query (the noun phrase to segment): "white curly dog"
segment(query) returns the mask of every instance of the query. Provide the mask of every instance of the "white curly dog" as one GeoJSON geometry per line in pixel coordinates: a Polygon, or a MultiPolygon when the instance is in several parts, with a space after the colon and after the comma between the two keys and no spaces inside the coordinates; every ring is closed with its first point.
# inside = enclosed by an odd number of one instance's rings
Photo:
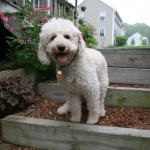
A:
{"type": "Polygon", "coordinates": [[[41,31],[40,36],[40,40],[38,50],[38,58],[43,65],[49,65],[51,61],[49,57],[52,57],[56,63],[58,81],[61,85],[67,97],[67,101],[63,106],[58,109],[57,114],[65,114],[71,111],[71,121],[76,122],[80,122],[82,113],[81,112],[81,102],[80,98],[83,94],[87,102],[87,106],[89,113],[87,123],[90,124],[94,124],[98,122],[100,116],[105,116],[104,100],[106,93],[109,81],[108,82],[108,77],[107,64],[104,57],[99,51],[92,49],[86,47],[81,33],[75,25],[70,21],[65,19],[59,18],[60,19],[52,18],[49,22],[44,24],[41,31]]]}

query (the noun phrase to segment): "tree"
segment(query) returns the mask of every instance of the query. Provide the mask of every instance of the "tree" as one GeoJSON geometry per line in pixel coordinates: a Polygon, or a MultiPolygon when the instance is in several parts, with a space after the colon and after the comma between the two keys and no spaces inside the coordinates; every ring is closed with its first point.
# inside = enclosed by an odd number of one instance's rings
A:
{"type": "Polygon", "coordinates": [[[135,45],[135,41],[132,37],[131,44],[131,45],[135,45]]]}

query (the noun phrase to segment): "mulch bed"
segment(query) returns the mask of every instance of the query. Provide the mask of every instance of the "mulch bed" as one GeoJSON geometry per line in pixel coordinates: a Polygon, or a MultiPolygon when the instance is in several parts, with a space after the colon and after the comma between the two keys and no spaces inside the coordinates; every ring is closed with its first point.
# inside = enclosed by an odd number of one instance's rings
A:
{"type": "MultiPolygon", "coordinates": [[[[114,107],[107,106],[105,107],[106,111],[106,116],[100,118],[97,124],[98,125],[108,126],[121,127],[129,128],[142,129],[150,130],[150,109],[134,108],[114,107]]],[[[61,102],[56,101],[47,99],[40,96],[37,96],[32,100],[30,108],[28,109],[35,108],[35,110],[26,116],[28,117],[39,118],[54,120],[61,121],[65,121],[70,122],[70,113],[65,115],[58,115],[57,113],[57,109],[64,104],[61,102]]],[[[79,122],[83,124],[86,123],[88,115],[88,110],[87,110],[85,105],[82,105],[82,114],[81,122],[79,122]]],[[[123,87],[146,88],[150,88],[150,86],[137,85],[133,85],[115,84],[110,84],[110,86],[123,87]]],[[[44,149],[37,148],[33,148],[21,146],[15,146],[9,150],[42,150],[44,149]]],[[[17,114],[25,116],[25,111],[22,111],[17,114]]],[[[2,136],[1,126],[0,128],[0,144],[1,142],[1,134],[2,136]]]]}
{"type": "MultiPolygon", "coordinates": [[[[105,107],[106,111],[106,116],[104,117],[100,117],[99,121],[98,121],[97,125],[111,126],[120,127],[131,128],[142,129],[146,129],[150,130],[150,109],[134,108],[115,107],[109,106],[107,106],[105,107]]],[[[36,110],[29,114],[27,117],[40,118],[54,120],[61,121],[65,121],[70,122],[70,120],[71,114],[69,113],[65,115],[59,115],[57,114],[57,110],[59,107],[63,105],[63,103],[61,102],[56,101],[47,99],[48,98],[43,98],[39,96],[36,96],[32,101],[31,109],[32,108],[36,108],[36,110]]],[[[82,116],[80,124],[81,123],[86,123],[88,115],[88,111],[85,105],[82,105],[82,116]]],[[[23,115],[26,113],[24,112],[20,112],[19,115],[23,115]]]]}

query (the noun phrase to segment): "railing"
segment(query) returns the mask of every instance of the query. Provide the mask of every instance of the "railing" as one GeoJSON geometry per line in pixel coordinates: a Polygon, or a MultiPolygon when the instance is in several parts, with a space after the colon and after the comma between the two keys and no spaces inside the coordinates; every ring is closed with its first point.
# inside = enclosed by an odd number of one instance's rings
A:
{"type": "MultiPolygon", "coordinates": [[[[60,15],[68,13],[68,16],[72,16],[73,19],[74,17],[74,6],[67,2],[68,1],[62,0],[30,0],[30,4],[32,8],[39,10],[43,10],[48,12],[47,13],[55,17],[62,16],[60,15]]],[[[15,17],[13,18],[8,20],[8,22],[3,20],[4,26],[14,35],[19,38],[22,36],[17,32],[18,26],[18,20],[15,19],[15,17]]],[[[17,9],[22,6],[25,5],[26,0],[4,0],[2,1],[7,3],[7,8],[10,5],[12,5],[13,8],[16,7],[16,11],[14,12],[19,11],[17,9]]],[[[9,12],[13,12],[14,11],[9,10],[9,12]]],[[[7,11],[6,7],[5,10],[7,11]]],[[[5,4],[4,2],[3,4],[5,4]]],[[[4,10],[3,12],[5,12],[4,10]]],[[[8,19],[7,17],[6,19],[8,19]]]]}
{"type": "MultiPolygon", "coordinates": [[[[70,15],[70,16],[74,16],[74,11],[73,11],[75,7],[71,4],[69,3],[65,0],[29,0],[31,3],[31,7],[36,8],[47,8],[51,7],[51,10],[47,10],[49,14],[53,15],[54,16],[59,16],[60,14],[61,13],[65,14],[66,13],[70,15]]],[[[27,0],[6,0],[11,3],[12,3],[17,6],[21,7],[21,6],[25,5],[26,1],[27,0]]]]}

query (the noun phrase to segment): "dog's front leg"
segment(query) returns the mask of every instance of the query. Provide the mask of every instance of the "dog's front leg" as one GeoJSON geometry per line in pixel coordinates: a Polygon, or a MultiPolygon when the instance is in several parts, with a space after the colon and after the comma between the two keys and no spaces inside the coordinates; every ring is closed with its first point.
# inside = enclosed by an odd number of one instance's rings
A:
{"type": "Polygon", "coordinates": [[[69,93],[67,93],[67,96],[70,108],[71,114],[71,119],[69,119],[73,122],[80,122],[81,118],[81,104],[80,95],[69,93]]]}
{"type": "Polygon", "coordinates": [[[99,111],[100,104],[100,100],[99,102],[100,96],[100,94],[98,90],[97,89],[93,90],[91,88],[91,91],[90,91],[86,93],[85,93],[84,97],[86,98],[87,102],[87,107],[89,111],[89,114],[87,122],[89,124],[93,124],[97,123],[98,119],[99,121],[99,117],[100,109],[99,111]]]}
{"type": "Polygon", "coordinates": [[[68,100],[67,101],[62,107],[60,107],[57,111],[57,113],[61,115],[66,114],[70,112],[70,108],[68,100]]]}

